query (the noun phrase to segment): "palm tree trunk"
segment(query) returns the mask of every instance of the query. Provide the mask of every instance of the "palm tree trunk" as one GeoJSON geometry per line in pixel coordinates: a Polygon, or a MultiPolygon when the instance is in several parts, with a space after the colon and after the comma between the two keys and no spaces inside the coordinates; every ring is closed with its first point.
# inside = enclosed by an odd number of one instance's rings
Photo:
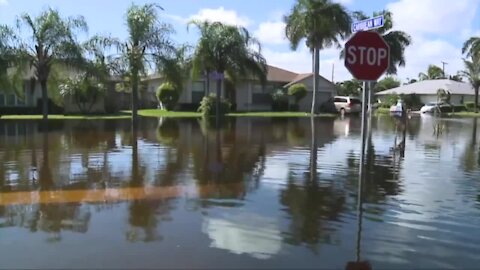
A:
{"type": "Polygon", "coordinates": [[[478,103],[479,91],[479,87],[475,88],[475,102],[474,107],[475,105],[474,109],[475,107],[475,113],[478,113],[478,103]]]}
{"type": "Polygon", "coordinates": [[[47,82],[46,80],[42,80],[40,81],[42,93],[42,110],[43,120],[47,120],[48,118],[48,95],[47,86],[47,82]]]}
{"type": "Polygon", "coordinates": [[[221,89],[221,79],[219,79],[217,80],[216,95],[216,124],[217,122],[216,128],[219,128],[219,123],[220,111],[220,107],[221,89]]]}
{"type": "Polygon", "coordinates": [[[310,181],[312,182],[316,180],[317,174],[317,143],[316,136],[315,119],[312,114],[310,118],[311,124],[311,139],[310,160],[310,181]]]}
{"type": "Polygon", "coordinates": [[[138,74],[138,70],[133,70],[132,75],[132,98],[131,102],[132,112],[132,121],[136,121],[138,117],[138,89],[139,85],[138,74]]]}
{"type": "Polygon", "coordinates": [[[311,112],[312,116],[313,116],[315,112],[316,100],[316,93],[318,90],[319,75],[318,77],[319,72],[320,50],[319,48],[314,48],[313,54],[314,58],[313,73],[313,84],[312,103],[311,112]]]}

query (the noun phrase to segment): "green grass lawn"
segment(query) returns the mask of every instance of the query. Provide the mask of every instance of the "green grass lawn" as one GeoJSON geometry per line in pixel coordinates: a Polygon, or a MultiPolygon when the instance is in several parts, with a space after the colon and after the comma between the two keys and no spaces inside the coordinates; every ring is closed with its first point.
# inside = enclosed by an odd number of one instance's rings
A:
{"type": "MultiPolygon", "coordinates": [[[[48,116],[49,119],[54,120],[92,120],[115,119],[127,119],[131,118],[131,111],[123,111],[117,114],[93,115],[64,115],[52,114],[48,116]]],[[[309,117],[311,113],[299,112],[237,112],[228,114],[229,117],[309,117]]],[[[201,117],[201,113],[197,112],[188,112],[168,111],[156,109],[145,109],[138,111],[139,116],[146,117],[201,117]]],[[[42,115],[2,115],[0,119],[5,120],[38,120],[42,119],[42,115]]],[[[336,117],[336,114],[318,114],[314,117],[336,117]]]]}
{"type": "Polygon", "coordinates": [[[139,110],[138,113],[140,116],[149,117],[201,117],[201,113],[195,112],[184,112],[172,111],[168,111],[157,109],[146,109],[142,110],[139,110]]]}
{"type": "MultiPolygon", "coordinates": [[[[64,115],[52,114],[48,116],[48,119],[55,120],[91,120],[114,119],[127,119],[131,118],[131,115],[126,113],[120,113],[118,114],[93,115],[64,115]]],[[[2,115],[0,119],[3,120],[41,120],[43,115],[2,115]]]]}
{"type": "Polygon", "coordinates": [[[453,113],[449,113],[447,114],[448,116],[457,117],[480,117],[480,113],[470,112],[457,112],[453,113]]]}
{"type": "Polygon", "coordinates": [[[378,107],[380,108],[375,109],[375,113],[378,114],[390,114],[389,108],[384,108],[378,107]]]}
{"type": "MultiPolygon", "coordinates": [[[[231,113],[226,116],[237,117],[310,117],[311,115],[310,113],[300,112],[239,112],[235,113],[231,113]]],[[[326,114],[316,114],[315,117],[335,117],[338,115],[334,114],[328,114],[324,113],[326,114]]]]}

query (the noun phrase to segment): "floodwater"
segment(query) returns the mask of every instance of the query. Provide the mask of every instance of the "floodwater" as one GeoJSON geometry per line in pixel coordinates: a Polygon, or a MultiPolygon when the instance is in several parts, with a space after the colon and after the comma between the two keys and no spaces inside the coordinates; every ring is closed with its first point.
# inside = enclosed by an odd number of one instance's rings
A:
{"type": "Polygon", "coordinates": [[[211,124],[194,119],[143,119],[133,132],[129,121],[50,121],[47,129],[40,122],[18,121],[0,121],[0,268],[129,268],[134,269],[157,268],[345,268],[348,262],[357,260],[368,261],[374,269],[399,268],[475,268],[480,264],[480,144],[476,119],[435,119],[427,117],[411,118],[405,126],[389,117],[373,118],[370,145],[367,150],[361,226],[358,221],[357,201],[360,142],[360,118],[317,119],[314,124],[316,140],[312,141],[310,119],[237,118],[224,123],[221,131],[212,130],[211,124]]]}

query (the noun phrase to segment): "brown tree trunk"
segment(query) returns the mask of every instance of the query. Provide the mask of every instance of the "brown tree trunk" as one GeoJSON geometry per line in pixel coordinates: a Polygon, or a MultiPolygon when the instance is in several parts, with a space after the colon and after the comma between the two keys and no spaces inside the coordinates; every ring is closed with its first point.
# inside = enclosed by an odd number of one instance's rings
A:
{"type": "Polygon", "coordinates": [[[139,85],[138,74],[138,70],[133,70],[132,75],[132,98],[131,102],[132,114],[132,121],[136,122],[138,117],[138,89],[139,85]]]}
{"type": "Polygon", "coordinates": [[[478,113],[478,101],[479,91],[479,87],[475,88],[475,102],[474,107],[475,105],[474,109],[475,107],[475,113],[478,113]]]}
{"type": "Polygon", "coordinates": [[[47,81],[45,80],[41,80],[40,82],[41,86],[42,96],[42,110],[43,120],[47,120],[48,118],[48,96],[47,85],[47,81]]]}

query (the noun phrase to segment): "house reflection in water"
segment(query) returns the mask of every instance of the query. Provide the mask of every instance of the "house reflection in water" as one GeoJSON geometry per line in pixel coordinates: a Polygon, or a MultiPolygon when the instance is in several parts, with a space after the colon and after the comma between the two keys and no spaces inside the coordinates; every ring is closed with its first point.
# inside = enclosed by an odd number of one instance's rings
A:
{"type": "Polygon", "coordinates": [[[248,213],[244,212],[237,214],[225,214],[221,217],[205,217],[202,228],[203,232],[207,234],[211,240],[211,247],[227,250],[235,254],[247,254],[258,259],[268,259],[281,251],[282,239],[281,234],[275,220],[253,213],[248,213]]]}

